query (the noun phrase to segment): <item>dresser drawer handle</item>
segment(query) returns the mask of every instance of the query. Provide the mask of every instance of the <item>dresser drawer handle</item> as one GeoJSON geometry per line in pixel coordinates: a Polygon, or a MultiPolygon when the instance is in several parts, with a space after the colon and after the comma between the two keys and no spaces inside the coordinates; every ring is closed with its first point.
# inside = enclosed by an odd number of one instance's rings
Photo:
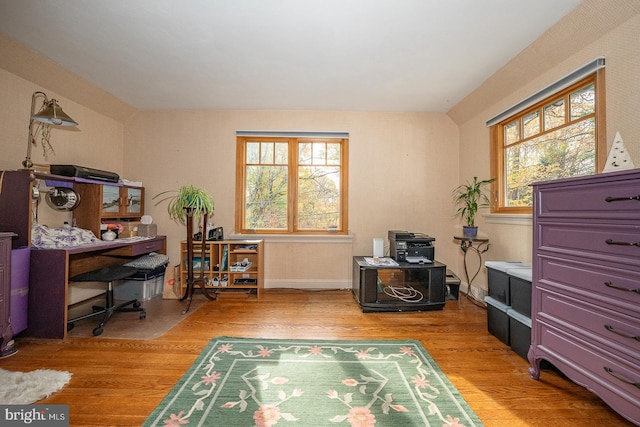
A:
{"type": "Polygon", "coordinates": [[[640,288],[633,289],[629,288],[627,288],[613,284],[613,283],[608,281],[608,282],[603,283],[606,284],[604,285],[611,288],[629,292],[634,292],[640,294],[640,288]]]}
{"type": "Polygon", "coordinates": [[[640,247],[640,242],[625,242],[615,241],[611,239],[607,239],[605,242],[606,244],[611,245],[633,246],[635,246],[640,247]]]}
{"type": "Polygon", "coordinates": [[[609,331],[619,335],[625,338],[633,339],[637,341],[640,341],[640,336],[635,336],[624,333],[617,330],[611,325],[605,324],[604,327],[609,331]]]}
{"type": "Polygon", "coordinates": [[[623,201],[635,200],[640,201],[640,195],[636,195],[638,196],[622,197],[607,197],[605,200],[606,202],[623,201]]]}
{"type": "Polygon", "coordinates": [[[640,389],[640,382],[633,382],[621,377],[618,374],[614,373],[612,369],[606,366],[605,365],[604,369],[606,372],[615,378],[625,383],[633,386],[640,389]]]}

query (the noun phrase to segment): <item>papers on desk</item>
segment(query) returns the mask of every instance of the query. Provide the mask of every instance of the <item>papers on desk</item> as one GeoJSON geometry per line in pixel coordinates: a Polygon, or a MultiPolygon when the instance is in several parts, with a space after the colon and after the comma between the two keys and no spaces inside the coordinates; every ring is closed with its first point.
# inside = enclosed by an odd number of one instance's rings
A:
{"type": "Polygon", "coordinates": [[[390,266],[390,267],[399,265],[394,259],[387,257],[364,257],[365,262],[370,265],[375,266],[390,266]]]}

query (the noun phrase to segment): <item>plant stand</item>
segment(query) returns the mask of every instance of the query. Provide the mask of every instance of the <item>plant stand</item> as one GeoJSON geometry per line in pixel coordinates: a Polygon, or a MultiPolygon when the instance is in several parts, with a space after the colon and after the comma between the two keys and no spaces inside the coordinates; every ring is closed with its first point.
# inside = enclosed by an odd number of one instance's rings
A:
{"type": "Polygon", "coordinates": [[[204,273],[205,247],[206,237],[207,216],[203,215],[202,233],[201,250],[201,266],[199,276],[196,280],[194,277],[193,264],[193,214],[192,209],[185,209],[186,213],[187,237],[187,281],[184,295],[181,297],[180,301],[188,300],[182,315],[185,314],[189,311],[192,300],[194,287],[198,283],[203,294],[210,300],[214,300],[217,298],[209,294],[208,290],[205,286],[204,273]]]}
{"type": "MultiPolygon", "coordinates": [[[[462,235],[464,236],[454,236],[454,240],[460,241],[460,247],[464,254],[463,263],[465,276],[468,286],[467,285],[466,297],[475,299],[475,297],[470,293],[473,280],[477,277],[482,267],[482,254],[489,250],[489,239],[484,237],[471,237],[462,235]],[[471,278],[468,270],[467,255],[470,250],[476,254],[478,258],[478,266],[471,278]],[[477,242],[477,246],[473,245],[477,242]]],[[[482,305],[483,302],[479,301],[482,305]]]]}

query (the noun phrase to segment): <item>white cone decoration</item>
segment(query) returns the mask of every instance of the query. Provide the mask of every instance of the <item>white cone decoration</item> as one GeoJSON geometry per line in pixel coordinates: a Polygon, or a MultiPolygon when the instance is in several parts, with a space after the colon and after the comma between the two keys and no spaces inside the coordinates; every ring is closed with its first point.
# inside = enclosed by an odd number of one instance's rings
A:
{"type": "Polygon", "coordinates": [[[614,140],[607,159],[603,172],[608,172],[632,169],[635,167],[633,162],[624,144],[619,132],[617,132],[615,136],[614,140]]]}

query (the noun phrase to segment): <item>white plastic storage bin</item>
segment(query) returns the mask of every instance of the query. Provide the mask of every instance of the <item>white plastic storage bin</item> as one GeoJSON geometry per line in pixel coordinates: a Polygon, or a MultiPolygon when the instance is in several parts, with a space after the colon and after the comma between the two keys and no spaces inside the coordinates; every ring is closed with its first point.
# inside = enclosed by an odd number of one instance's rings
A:
{"type": "Polygon", "coordinates": [[[162,295],[164,283],[164,274],[145,280],[138,280],[134,279],[119,281],[116,284],[114,290],[114,298],[117,300],[121,300],[125,301],[135,299],[142,301],[148,300],[158,295],[162,295]]]}
{"type": "Polygon", "coordinates": [[[166,264],[153,270],[142,270],[125,280],[116,281],[114,288],[114,298],[117,300],[128,300],[137,299],[141,301],[145,301],[163,293],[164,281],[164,277],[166,264]]]}

